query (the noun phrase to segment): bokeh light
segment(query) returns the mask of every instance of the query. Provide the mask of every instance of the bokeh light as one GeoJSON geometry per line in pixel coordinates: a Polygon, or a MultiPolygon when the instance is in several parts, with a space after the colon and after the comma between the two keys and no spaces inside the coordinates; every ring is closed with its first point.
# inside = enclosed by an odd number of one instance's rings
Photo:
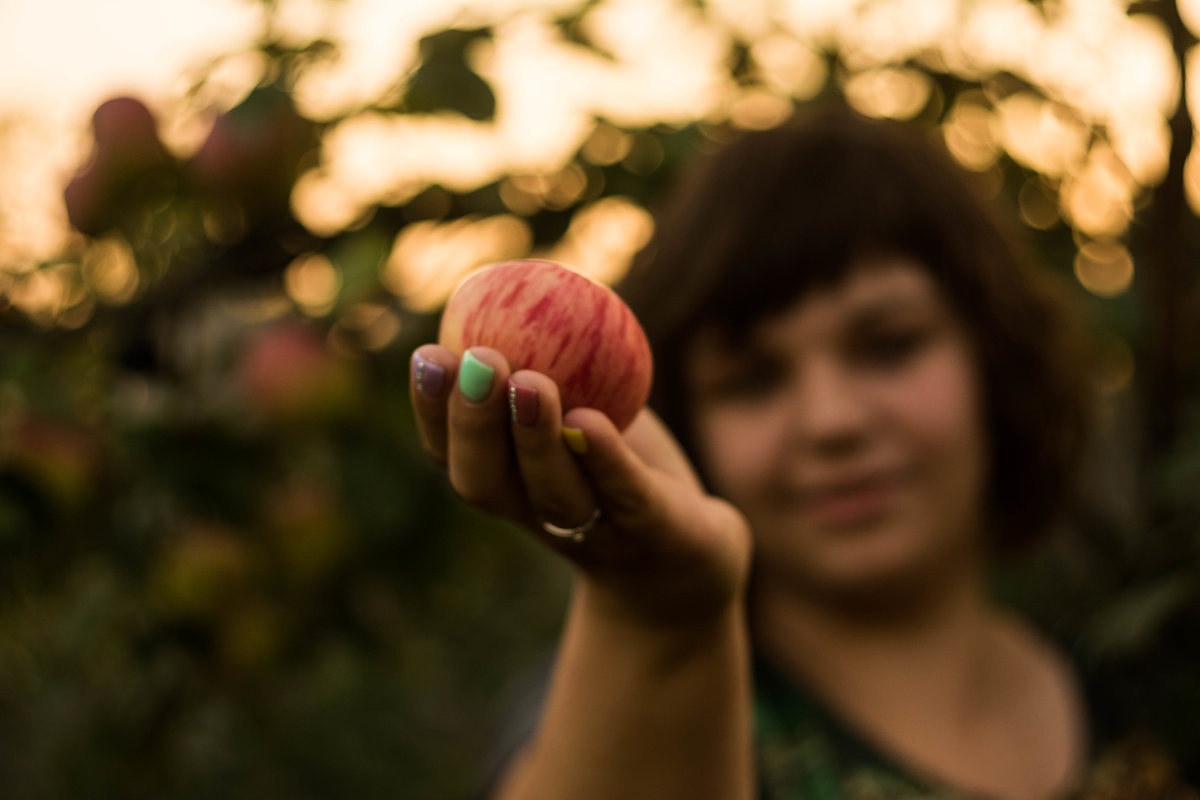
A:
{"type": "Polygon", "coordinates": [[[444,223],[423,221],[410,224],[398,235],[383,274],[384,284],[414,310],[431,311],[440,307],[460,280],[473,269],[487,263],[523,256],[530,251],[531,237],[527,223],[514,215],[499,215],[485,218],[463,218],[444,223]]]}
{"type": "Polygon", "coordinates": [[[986,96],[979,90],[966,92],[959,96],[947,115],[942,130],[948,150],[960,163],[970,169],[981,171],[991,167],[1001,155],[1001,148],[996,133],[995,113],[991,110],[986,96]]]}
{"type": "Polygon", "coordinates": [[[1114,297],[1125,292],[1133,281],[1134,273],[1134,263],[1131,255],[1125,247],[1114,241],[1089,241],[1082,246],[1076,256],[1074,264],[1074,271],[1081,284],[1089,291],[1101,297],[1114,297]]]}
{"type": "Polygon", "coordinates": [[[877,68],[859,72],[850,77],[845,83],[844,89],[847,99],[852,106],[866,115],[898,119],[909,119],[917,115],[928,103],[932,89],[932,82],[924,72],[912,69],[877,68]]]}
{"type": "Polygon", "coordinates": [[[1062,203],[1064,214],[1078,230],[1093,236],[1119,236],[1127,230],[1133,215],[1133,197],[1137,188],[1124,165],[1108,147],[1098,144],[1093,146],[1083,167],[1066,177],[1063,184],[1062,203]]]}
{"type": "MultiPolygon", "coordinates": [[[[1164,120],[1175,104],[1179,85],[1165,27],[1147,14],[1127,15],[1124,2],[1060,3],[1047,12],[1021,0],[841,2],[715,3],[706,15],[681,0],[608,0],[588,6],[570,2],[385,3],[378,0],[290,0],[273,4],[270,26],[278,43],[298,49],[325,38],[337,49],[337,58],[315,55],[297,75],[293,94],[302,113],[331,123],[318,156],[292,192],[293,213],[315,235],[329,237],[362,225],[379,205],[404,205],[432,184],[462,192],[498,180],[504,206],[519,217],[572,206],[605,191],[598,174],[586,174],[571,162],[576,153],[598,168],[621,162],[634,174],[652,175],[663,159],[658,140],[627,131],[662,123],[727,122],[742,128],[770,127],[789,116],[794,103],[814,96],[829,78],[825,51],[838,51],[843,89],[853,106],[874,116],[912,118],[936,97],[926,66],[971,77],[1008,72],[1031,87],[960,92],[944,114],[943,137],[958,161],[979,172],[990,170],[1003,153],[1051,180],[1038,195],[1026,192],[1021,206],[1030,226],[1045,229],[1055,223],[1041,199],[1061,191],[1060,218],[1090,237],[1111,237],[1127,231],[1137,197],[1164,175],[1170,138],[1164,120]],[[398,94],[395,78],[417,62],[419,38],[453,21],[461,25],[495,25],[493,36],[470,43],[466,62],[494,86],[497,102],[495,122],[478,122],[453,114],[390,113],[371,107],[398,94]],[[735,85],[726,70],[733,34],[746,42],[751,83],[735,85]],[[562,39],[556,16],[582,11],[577,28],[589,47],[562,39]]],[[[70,89],[32,93],[26,87],[37,81],[67,85],[65,74],[37,66],[3,102],[23,120],[0,136],[4,184],[24,188],[0,200],[0,269],[17,274],[62,257],[74,247],[56,190],[88,147],[79,125],[99,97],[120,87],[142,92],[162,111],[161,135],[173,152],[186,156],[204,139],[214,108],[230,107],[269,69],[262,55],[246,46],[266,19],[252,4],[192,0],[167,19],[132,0],[121,0],[97,26],[131,25],[121,36],[144,45],[104,59],[105,74],[71,78],[70,89]],[[204,80],[189,100],[180,96],[181,81],[205,65],[204,80]],[[151,74],[130,65],[153,58],[163,68],[151,74]]],[[[31,42],[48,27],[54,4],[27,3],[8,28],[31,42]]],[[[28,299],[49,297],[41,277],[30,287],[22,279],[5,282],[40,311],[64,305],[28,299]]],[[[209,214],[207,231],[218,240],[237,236],[245,221],[209,214]]],[[[33,60],[28,47],[15,44],[6,57],[23,69],[33,60]]],[[[1197,206],[1197,172],[1189,166],[1188,197],[1197,206]]],[[[1195,3],[1181,4],[1183,17],[1194,23],[1195,3]]],[[[106,303],[132,294],[108,290],[106,303]]],[[[96,42],[77,50],[83,59],[96,42]]]]}
{"type": "Polygon", "coordinates": [[[343,281],[340,273],[327,256],[318,253],[303,256],[290,263],[284,274],[284,283],[287,294],[304,312],[312,316],[323,316],[332,310],[337,300],[343,281]]]}
{"type": "Polygon", "coordinates": [[[548,254],[549,258],[569,265],[599,281],[607,283],[615,282],[626,272],[634,256],[649,240],[653,232],[653,220],[648,212],[626,197],[608,197],[580,209],[573,218],[561,244],[548,254]]]}

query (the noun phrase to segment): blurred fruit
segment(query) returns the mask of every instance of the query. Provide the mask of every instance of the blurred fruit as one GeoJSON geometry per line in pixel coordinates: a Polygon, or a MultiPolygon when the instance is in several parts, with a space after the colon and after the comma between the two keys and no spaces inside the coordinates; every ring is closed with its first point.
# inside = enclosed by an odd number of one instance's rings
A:
{"type": "Polygon", "coordinates": [[[234,531],[219,527],[198,526],[184,531],[161,554],[151,573],[150,582],[151,596],[161,611],[171,618],[197,620],[212,620],[250,586],[254,571],[254,560],[250,548],[234,531]]]}
{"type": "Polygon", "coordinates": [[[69,509],[77,507],[93,492],[99,464],[99,443],[92,433],[81,428],[36,414],[26,414],[14,424],[3,461],[11,469],[29,479],[56,506],[69,509]]]}
{"type": "Polygon", "coordinates": [[[317,125],[299,115],[289,94],[275,87],[260,87],[252,92],[238,105],[217,117],[207,138],[187,164],[188,173],[198,188],[218,202],[234,204],[249,215],[258,218],[285,215],[288,211],[291,191],[306,156],[316,148],[318,141],[317,125]]]}
{"type": "Polygon", "coordinates": [[[92,124],[97,150],[97,160],[111,171],[135,171],[147,165],[162,162],[167,154],[158,136],[157,121],[148,107],[138,99],[130,97],[117,97],[102,103],[93,114],[92,124]]]}
{"type": "Polygon", "coordinates": [[[347,520],[329,481],[312,478],[300,478],[291,480],[274,488],[266,496],[263,510],[265,527],[273,536],[284,570],[293,582],[304,584],[319,580],[327,575],[342,561],[348,550],[348,532],[347,520]]]}
{"type": "Polygon", "coordinates": [[[284,422],[321,421],[343,417],[355,408],[362,393],[361,379],[353,363],[330,352],[323,337],[309,327],[296,323],[280,323],[257,332],[247,344],[236,369],[238,383],[251,409],[270,420],[284,422]]]}
{"type": "Polygon", "coordinates": [[[67,185],[64,190],[64,200],[67,210],[68,220],[73,227],[88,236],[97,237],[108,231],[115,223],[117,216],[113,207],[113,193],[107,190],[102,178],[93,167],[89,166],[77,174],[67,185]]]}
{"type": "Polygon", "coordinates": [[[138,99],[130,97],[117,97],[102,103],[93,114],[92,128],[95,145],[90,159],[64,188],[64,196],[69,222],[78,230],[90,236],[100,236],[115,227],[121,218],[139,199],[138,185],[157,173],[162,173],[170,167],[172,160],[158,136],[156,119],[147,106],[138,99]]]}

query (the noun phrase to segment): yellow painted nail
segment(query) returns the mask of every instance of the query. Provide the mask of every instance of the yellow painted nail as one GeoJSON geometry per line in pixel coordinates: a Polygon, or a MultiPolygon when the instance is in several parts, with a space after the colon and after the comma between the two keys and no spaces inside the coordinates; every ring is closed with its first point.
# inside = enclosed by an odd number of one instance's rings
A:
{"type": "Polygon", "coordinates": [[[584,434],[582,430],[578,428],[563,427],[562,431],[562,435],[565,442],[569,449],[582,456],[588,452],[588,445],[584,434]]]}

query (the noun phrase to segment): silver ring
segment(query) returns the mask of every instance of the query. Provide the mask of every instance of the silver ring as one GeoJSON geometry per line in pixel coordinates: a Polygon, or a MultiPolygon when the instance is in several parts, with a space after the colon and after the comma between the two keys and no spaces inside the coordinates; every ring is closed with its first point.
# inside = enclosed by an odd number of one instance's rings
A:
{"type": "Polygon", "coordinates": [[[600,518],[601,514],[600,508],[596,508],[585,522],[578,526],[564,528],[548,522],[543,522],[542,527],[545,532],[557,538],[568,539],[577,543],[582,542],[596,525],[600,518]]]}

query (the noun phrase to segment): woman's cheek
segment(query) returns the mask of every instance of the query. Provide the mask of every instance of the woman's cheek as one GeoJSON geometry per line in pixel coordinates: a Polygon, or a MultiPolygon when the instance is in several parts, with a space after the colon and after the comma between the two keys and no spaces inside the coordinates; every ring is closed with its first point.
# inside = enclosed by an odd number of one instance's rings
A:
{"type": "Polygon", "coordinates": [[[960,349],[948,347],[932,354],[907,380],[887,391],[894,419],[899,420],[918,456],[934,474],[957,486],[960,492],[975,492],[982,481],[986,457],[986,448],[981,400],[977,380],[968,358],[960,349]]]}
{"type": "Polygon", "coordinates": [[[774,447],[782,440],[772,423],[771,415],[760,410],[750,412],[727,408],[709,412],[700,416],[698,441],[702,443],[702,456],[714,490],[736,503],[746,500],[756,487],[766,483],[775,461],[774,447]]]}

